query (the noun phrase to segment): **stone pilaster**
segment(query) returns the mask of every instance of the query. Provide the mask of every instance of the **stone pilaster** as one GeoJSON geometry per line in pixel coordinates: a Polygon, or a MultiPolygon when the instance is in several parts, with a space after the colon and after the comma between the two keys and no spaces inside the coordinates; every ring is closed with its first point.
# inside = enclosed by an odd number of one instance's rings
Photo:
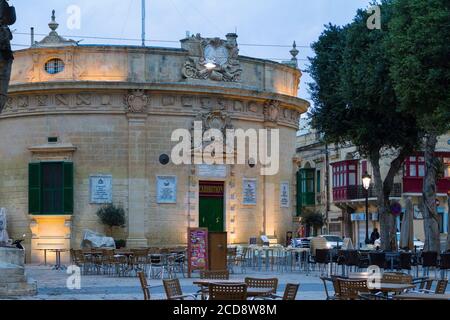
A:
{"type": "Polygon", "coordinates": [[[128,232],[127,247],[144,247],[149,244],[145,235],[146,229],[145,227],[146,223],[145,219],[146,211],[146,194],[149,190],[148,185],[148,181],[146,177],[146,126],[147,115],[143,113],[128,113],[128,188],[129,193],[128,202],[128,232]]]}

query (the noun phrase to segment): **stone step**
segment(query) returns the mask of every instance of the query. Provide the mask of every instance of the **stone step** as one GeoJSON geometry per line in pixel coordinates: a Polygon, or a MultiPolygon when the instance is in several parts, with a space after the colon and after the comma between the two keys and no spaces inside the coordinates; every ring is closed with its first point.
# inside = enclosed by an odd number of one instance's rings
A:
{"type": "Polygon", "coordinates": [[[6,275],[1,272],[0,275],[0,285],[4,283],[14,283],[25,282],[27,281],[27,277],[24,275],[15,274],[11,275],[6,275]]]}
{"type": "Polygon", "coordinates": [[[0,276],[6,276],[23,275],[25,274],[25,270],[24,267],[12,264],[0,262],[0,276]]]}
{"type": "Polygon", "coordinates": [[[30,295],[36,295],[37,293],[37,283],[32,280],[27,281],[29,282],[13,283],[0,283],[0,296],[3,297],[13,296],[30,295]]]}

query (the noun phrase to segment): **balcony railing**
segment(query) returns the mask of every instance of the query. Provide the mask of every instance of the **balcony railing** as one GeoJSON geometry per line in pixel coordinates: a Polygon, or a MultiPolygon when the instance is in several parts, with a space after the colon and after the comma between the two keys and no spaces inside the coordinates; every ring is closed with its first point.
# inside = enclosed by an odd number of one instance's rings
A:
{"type": "MultiPolygon", "coordinates": [[[[366,196],[366,191],[361,184],[357,186],[333,187],[333,202],[342,202],[352,200],[364,200],[366,196]]],[[[401,183],[394,183],[393,189],[391,193],[391,197],[401,197],[401,183]]],[[[373,185],[369,189],[369,198],[373,198],[377,197],[375,189],[373,185]]]]}
{"type": "MultiPolygon", "coordinates": [[[[422,193],[423,183],[423,178],[421,177],[404,177],[403,180],[403,192],[406,193],[422,193]]],[[[450,189],[450,179],[448,178],[443,178],[445,179],[441,179],[437,180],[436,186],[437,190],[437,193],[442,193],[446,194],[450,189]]]]}

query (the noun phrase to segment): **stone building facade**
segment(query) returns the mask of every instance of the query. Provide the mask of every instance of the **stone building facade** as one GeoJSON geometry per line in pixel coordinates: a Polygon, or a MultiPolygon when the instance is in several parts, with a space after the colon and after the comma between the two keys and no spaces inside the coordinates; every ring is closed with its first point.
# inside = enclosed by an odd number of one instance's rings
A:
{"type": "Polygon", "coordinates": [[[237,34],[228,34],[225,39],[207,39],[197,35],[181,40],[181,49],[123,46],[83,45],[61,37],[56,33],[57,25],[53,14],[50,35],[27,49],[16,51],[7,104],[0,118],[0,206],[7,209],[10,236],[17,239],[26,234],[27,257],[33,262],[41,261],[44,248],[79,248],[85,228],[105,233],[95,214],[101,204],[92,203],[92,177],[110,177],[112,182],[112,202],[123,206],[126,213],[126,227],[114,230],[115,239],[127,239],[127,247],[185,245],[188,227],[202,226],[200,208],[202,199],[199,190],[207,181],[222,184],[223,209],[217,220],[220,230],[228,232],[229,243],[248,242],[249,237],[266,234],[282,240],[291,228],[295,209],[295,147],[299,116],[307,110],[309,103],[297,97],[301,74],[294,59],[284,64],[238,55],[237,34]],[[261,164],[212,166],[162,164],[161,155],[169,155],[176,142],[171,141],[172,132],[179,128],[191,130],[196,119],[215,128],[278,129],[281,143],[279,172],[266,177],[260,174],[261,164]],[[160,203],[157,198],[158,176],[175,177],[175,203],[160,203]],[[246,179],[256,179],[256,204],[243,204],[243,184],[246,179]],[[279,196],[281,183],[288,183],[289,205],[280,207],[279,196]]]}

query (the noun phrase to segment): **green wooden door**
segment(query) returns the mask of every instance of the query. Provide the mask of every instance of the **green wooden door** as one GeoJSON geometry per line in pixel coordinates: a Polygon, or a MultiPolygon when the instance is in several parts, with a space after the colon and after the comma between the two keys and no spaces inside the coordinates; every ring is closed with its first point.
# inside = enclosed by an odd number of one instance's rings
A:
{"type": "Polygon", "coordinates": [[[224,206],[224,202],[223,198],[215,197],[200,197],[199,206],[200,219],[199,224],[200,227],[207,228],[209,232],[223,232],[224,230],[223,212],[224,206]]]}
{"type": "Polygon", "coordinates": [[[224,232],[224,182],[215,182],[206,181],[200,182],[199,205],[199,227],[208,228],[208,232],[224,232]]]}

